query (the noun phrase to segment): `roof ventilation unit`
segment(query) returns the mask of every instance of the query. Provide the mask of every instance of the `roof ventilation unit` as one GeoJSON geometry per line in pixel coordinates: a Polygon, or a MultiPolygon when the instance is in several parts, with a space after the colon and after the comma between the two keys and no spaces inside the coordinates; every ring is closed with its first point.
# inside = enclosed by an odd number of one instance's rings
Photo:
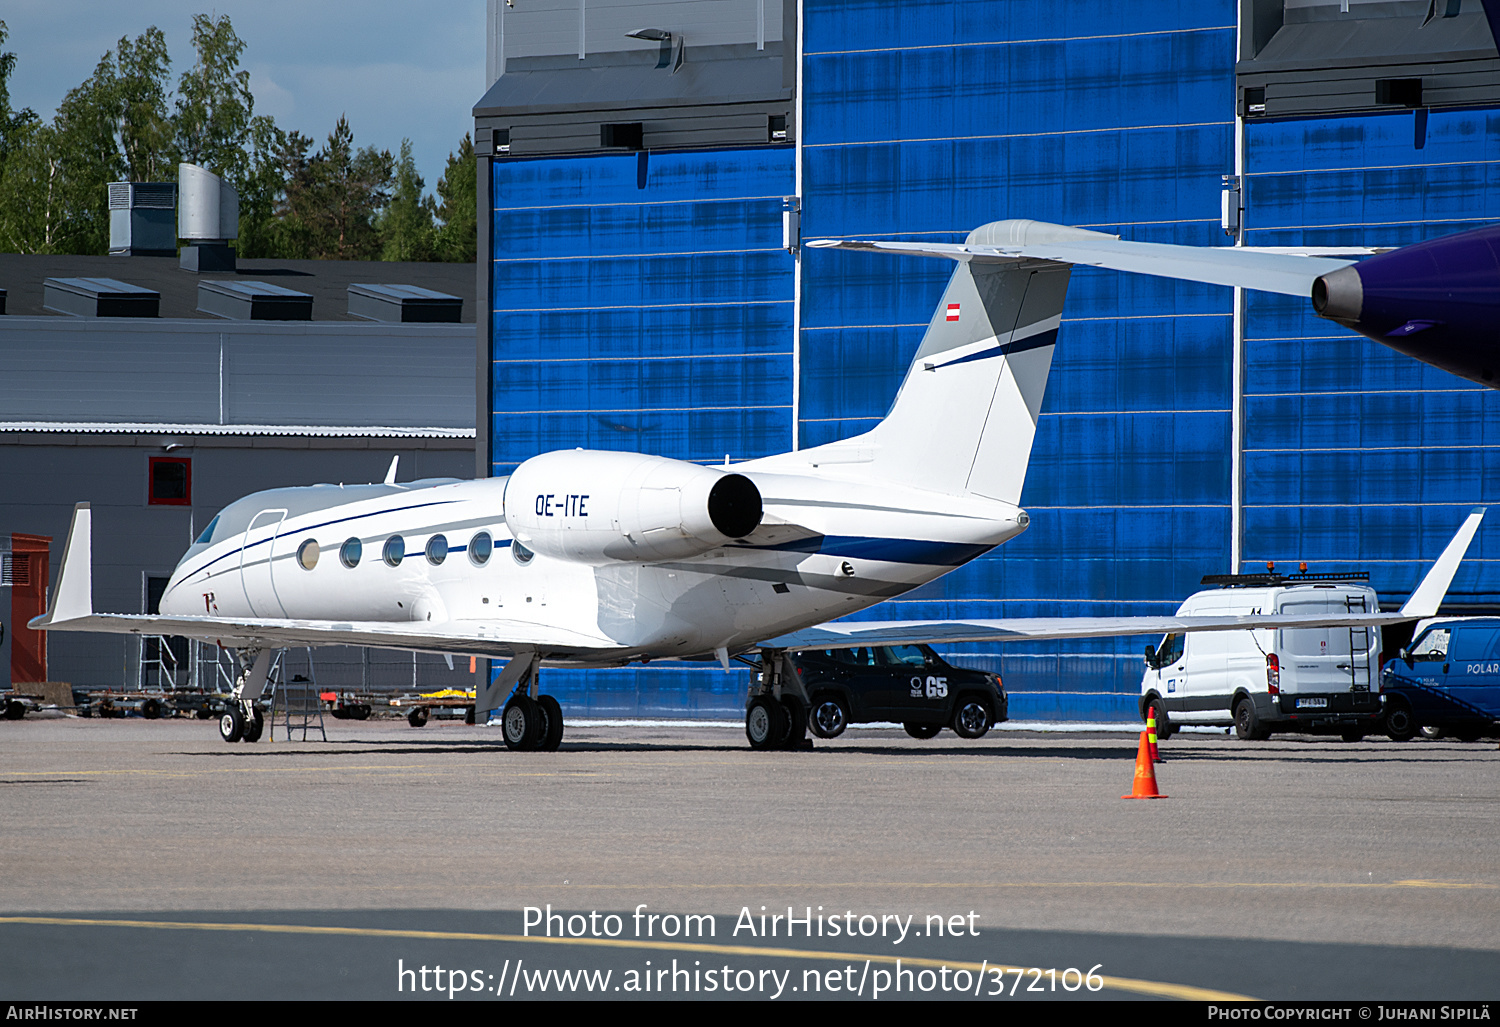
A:
{"type": "Polygon", "coordinates": [[[125,256],[172,256],[177,254],[177,237],[174,226],[177,185],[169,182],[113,182],[108,184],[108,203],[110,223],[109,254],[125,256]]]}
{"type": "Polygon", "coordinates": [[[238,236],[238,194],[218,176],[205,168],[193,164],[183,163],[178,165],[180,199],[177,236],[189,245],[182,247],[180,263],[182,269],[194,272],[232,272],[236,271],[235,254],[228,244],[238,236]]]}
{"type": "Polygon", "coordinates": [[[200,282],[198,286],[198,310],[224,318],[238,320],[312,321],[313,297],[309,294],[295,291],[264,282],[211,280],[200,282]]]}
{"type": "Polygon", "coordinates": [[[457,323],[461,321],[462,298],[415,286],[379,284],[350,284],[348,288],[348,313],[352,316],[385,322],[426,323],[457,323]]]}
{"type": "Polygon", "coordinates": [[[108,278],[91,277],[87,278],[48,278],[44,280],[44,307],[61,313],[84,317],[158,317],[160,294],[155,291],[108,278]]]}

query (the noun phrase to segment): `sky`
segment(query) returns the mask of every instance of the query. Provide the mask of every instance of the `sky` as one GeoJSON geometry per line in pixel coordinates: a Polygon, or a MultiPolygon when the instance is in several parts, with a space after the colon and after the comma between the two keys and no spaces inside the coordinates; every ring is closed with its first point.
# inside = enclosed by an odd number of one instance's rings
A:
{"type": "Polygon", "coordinates": [[[250,74],[256,114],[270,114],[282,129],[301,131],[321,147],[341,114],[347,114],[357,147],[371,145],[397,154],[403,137],[411,139],[414,157],[429,193],[435,188],[449,153],[474,126],[470,112],[485,87],[485,0],[439,0],[426,4],[380,0],[338,3],[327,0],[110,0],[4,0],[0,14],[10,33],[4,49],[18,55],[10,86],[12,107],[28,107],[50,120],[64,94],[89,76],[100,58],[123,36],[135,37],[153,24],[164,32],[172,60],[172,83],[192,65],[191,28],[194,14],[228,15],[238,36],[247,44],[240,63],[250,74]]]}

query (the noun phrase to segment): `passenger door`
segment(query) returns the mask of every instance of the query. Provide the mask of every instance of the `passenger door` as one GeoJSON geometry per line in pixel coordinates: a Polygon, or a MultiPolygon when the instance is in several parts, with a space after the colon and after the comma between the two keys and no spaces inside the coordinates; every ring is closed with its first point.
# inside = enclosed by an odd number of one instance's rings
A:
{"type": "Polygon", "coordinates": [[[287,509],[269,509],[260,511],[252,518],[243,535],[240,556],[240,570],[243,589],[252,615],[258,617],[282,617],[286,615],[275,589],[273,563],[282,525],[287,514],[287,509]]]}

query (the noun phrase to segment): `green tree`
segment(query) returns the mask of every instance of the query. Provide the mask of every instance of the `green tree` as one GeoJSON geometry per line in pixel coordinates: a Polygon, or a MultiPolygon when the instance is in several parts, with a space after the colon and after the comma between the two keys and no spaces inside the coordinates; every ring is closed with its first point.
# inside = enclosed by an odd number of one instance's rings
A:
{"type": "Polygon", "coordinates": [[[472,262],[476,260],[477,240],[477,168],[471,136],[466,133],[456,154],[450,152],[443,177],[436,188],[440,201],[438,216],[442,223],[437,232],[437,254],[439,259],[451,262],[472,262]]]}
{"type": "Polygon", "coordinates": [[[52,155],[58,169],[51,177],[54,196],[61,200],[61,223],[53,237],[51,252],[101,254],[107,252],[109,228],[106,184],[119,179],[126,169],[117,142],[118,87],[117,70],[112,52],[104,54],[91,77],[65,95],[53,123],[55,149],[52,155]]]}
{"type": "Polygon", "coordinates": [[[152,26],[134,40],[122,36],[117,45],[116,111],[119,141],[129,181],[163,181],[175,178],[177,162],[174,141],[176,130],[168,103],[170,92],[169,77],[171,64],[164,35],[158,27],[152,26]]]}
{"type": "Polygon", "coordinates": [[[379,230],[382,241],[381,259],[388,261],[428,261],[434,259],[436,238],[434,219],[436,206],[432,198],[423,195],[424,183],[416,168],[409,139],[403,139],[396,167],[394,188],[390,202],[380,218],[379,230]]]}
{"type": "MultiPolygon", "coordinates": [[[[288,256],[282,252],[278,208],[287,181],[281,163],[281,155],[289,136],[267,116],[261,115],[251,119],[249,134],[249,169],[238,186],[240,221],[236,252],[246,258],[288,256]]],[[[299,136],[305,147],[311,141],[299,136]]]]}
{"type": "Polygon", "coordinates": [[[395,165],[390,153],[368,147],[356,150],[347,118],[342,115],[322,150],[304,160],[305,149],[289,147],[282,165],[292,169],[287,179],[283,206],[284,238],[290,250],[297,248],[296,243],[305,239],[307,256],[319,259],[366,260],[378,259],[382,245],[374,223],[388,202],[395,165]]]}
{"type": "Polygon", "coordinates": [[[244,145],[254,114],[254,101],[249,86],[249,73],[237,67],[246,44],[237,37],[227,14],[216,19],[205,14],[194,15],[192,41],[197,61],[179,80],[174,123],[177,148],[181,160],[208,168],[238,188],[250,172],[250,159],[244,145]]]}
{"type": "Polygon", "coordinates": [[[66,252],[58,247],[63,234],[65,207],[63,200],[62,168],[56,156],[58,150],[55,130],[50,126],[31,119],[11,130],[8,136],[9,151],[3,175],[0,179],[0,252],[39,254],[66,252]]]}
{"type": "MultiPolygon", "coordinates": [[[[6,159],[19,134],[28,126],[37,122],[37,115],[28,107],[17,111],[12,110],[9,93],[9,81],[17,60],[15,53],[0,51],[0,177],[3,177],[6,159]]],[[[0,19],[0,48],[4,44],[10,33],[4,21],[0,19]]]]}

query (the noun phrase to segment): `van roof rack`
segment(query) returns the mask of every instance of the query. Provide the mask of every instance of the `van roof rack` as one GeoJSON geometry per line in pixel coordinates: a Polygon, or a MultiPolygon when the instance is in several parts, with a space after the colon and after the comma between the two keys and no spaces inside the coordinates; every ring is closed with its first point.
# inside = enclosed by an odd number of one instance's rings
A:
{"type": "Polygon", "coordinates": [[[1247,574],[1216,574],[1204,575],[1201,580],[1202,585],[1216,585],[1227,588],[1244,587],[1256,587],[1319,582],[1361,582],[1370,580],[1368,572],[1297,572],[1285,574],[1270,572],[1247,574]]]}

